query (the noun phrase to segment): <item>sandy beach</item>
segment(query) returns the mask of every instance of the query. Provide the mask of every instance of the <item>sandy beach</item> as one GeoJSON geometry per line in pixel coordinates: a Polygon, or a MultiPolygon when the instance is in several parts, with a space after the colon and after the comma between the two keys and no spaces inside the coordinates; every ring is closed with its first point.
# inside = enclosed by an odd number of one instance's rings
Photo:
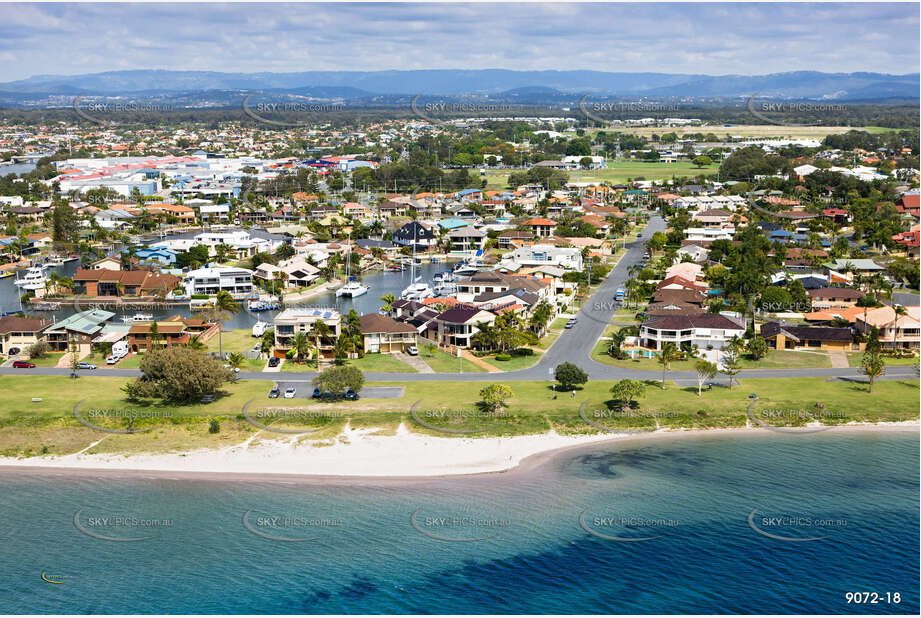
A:
{"type": "MultiPolygon", "coordinates": [[[[90,470],[112,472],[151,472],[202,478],[281,475],[286,476],[330,478],[433,478],[531,470],[563,451],[598,443],[707,436],[761,435],[770,436],[776,432],[754,427],[710,430],[662,430],[650,432],[614,434],[610,433],[564,436],[555,433],[499,438],[443,438],[411,433],[402,424],[395,435],[380,436],[373,430],[353,430],[348,427],[332,442],[312,444],[294,437],[264,440],[252,445],[253,440],[220,449],[202,449],[185,453],[124,455],[75,453],[70,455],[23,458],[0,458],[0,471],[20,469],[90,470]]],[[[826,428],[816,424],[796,431],[803,433],[888,430],[919,432],[918,420],[899,423],[856,423],[826,428]]]]}

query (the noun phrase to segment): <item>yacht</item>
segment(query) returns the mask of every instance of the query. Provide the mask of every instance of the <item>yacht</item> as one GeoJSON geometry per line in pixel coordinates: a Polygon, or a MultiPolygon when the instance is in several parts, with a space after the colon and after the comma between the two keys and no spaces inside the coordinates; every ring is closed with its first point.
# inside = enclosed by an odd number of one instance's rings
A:
{"type": "Polygon", "coordinates": [[[416,240],[414,236],[412,261],[410,261],[411,269],[411,284],[401,292],[400,299],[419,302],[435,295],[434,292],[429,285],[421,281],[421,276],[417,277],[415,274],[416,260],[415,252],[416,240]]]}
{"type": "Polygon", "coordinates": [[[343,286],[336,290],[335,294],[337,298],[343,296],[354,298],[362,295],[368,292],[369,287],[359,282],[356,277],[350,276],[351,254],[351,242],[349,241],[348,251],[346,260],[347,266],[347,283],[343,286]]]}
{"type": "Polygon", "coordinates": [[[435,295],[441,297],[453,296],[457,294],[458,288],[456,283],[450,282],[442,282],[434,288],[435,295]]]}
{"type": "Polygon", "coordinates": [[[354,277],[350,277],[350,280],[343,286],[336,290],[336,297],[346,296],[354,298],[355,297],[360,296],[368,292],[369,287],[357,281],[354,277]]]}
{"type": "Polygon", "coordinates": [[[153,315],[148,313],[137,313],[132,316],[123,316],[122,321],[129,324],[136,322],[150,322],[154,320],[153,315]]]}
{"type": "Polygon", "coordinates": [[[433,277],[433,281],[437,283],[452,283],[456,281],[456,275],[451,271],[446,271],[437,273],[433,277]]]}
{"type": "Polygon", "coordinates": [[[468,276],[477,273],[480,269],[476,266],[467,262],[467,261],[460,262],[454,269],[452,273],[456,276],[468,276]]]}
{"type": "Polygon", "coordinates": [[[22,278],[18,278],[13,284],[25,290],[33,291],[45,288],[48,280],[45,266],[40,265],[31,267],[26,270],[22,278]]]}
{"type": "Polygon", "coordinates": [[[267,322],[257,321],[252,328],[252,337],[262,337],[266,331],[269,325],[267,322]]]}

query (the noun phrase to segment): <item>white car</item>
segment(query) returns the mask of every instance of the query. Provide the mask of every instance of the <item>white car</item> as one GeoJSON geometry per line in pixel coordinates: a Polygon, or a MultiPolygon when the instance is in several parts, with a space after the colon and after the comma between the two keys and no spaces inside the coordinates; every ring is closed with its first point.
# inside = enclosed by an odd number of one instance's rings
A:
{"type": "Polygon", "coordinates": [[[296,389],[292,387],[291,388],[287,388],[284,392],[284,398],[289,399],[294,398],[296,393],[296,389]]]}
{"type": "Polygon", "coordinates": [[[412,356],[417,356],[419,353],[417,346],[409,346],[406,350],[407,353],[412,356]]]}

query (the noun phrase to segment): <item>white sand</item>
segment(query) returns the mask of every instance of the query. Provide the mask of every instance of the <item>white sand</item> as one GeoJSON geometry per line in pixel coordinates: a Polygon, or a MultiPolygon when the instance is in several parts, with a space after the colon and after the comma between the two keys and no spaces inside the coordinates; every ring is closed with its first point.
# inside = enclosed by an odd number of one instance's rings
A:
{"type": "MultiPolygon", "coordinates": [[[[221,449],[203,449],[181,454],[135,454],[131,455],[85,454],[86,449],[70,455],[23,458],[0,458],[0,466],[39,467],[66,469],[92,469],[229,474],[279,474],[364,477],[427,477],[494,472],[515,468],[526,457],[550,451],[608,440],[666,437],[767,433],[755,428],[739,428],[720,430],[663,430],[639,434],[598,433],[590,435],[562,436],[554,432],[544,434],[501,438],[477,438],[435,437],[411,433],[401,424],[395,436],[378,436],[375,430],[355,430],[348,427],[332,441],[310,443],[304,438],[258,434],[239,444],[221,449]]],[[[861,424],[855,423],[837,427],[833,431],[853,429],[903,429],[918,431],[918,420],[900,423],[861,424]]]]}

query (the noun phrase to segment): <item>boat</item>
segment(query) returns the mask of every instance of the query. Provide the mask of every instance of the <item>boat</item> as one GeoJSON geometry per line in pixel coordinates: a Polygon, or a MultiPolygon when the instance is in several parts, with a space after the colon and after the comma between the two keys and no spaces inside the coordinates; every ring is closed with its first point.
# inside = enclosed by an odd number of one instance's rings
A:
{"type": "Polygon", "coordinates": [[[458,291],[458,287],[456,283],[450,282],[443,282],[435,287],[434,290],[435,295],[441,297],[452,296],[456,295],[458,291]]]}
{"type": "Polygon", "coordinates": [[[456,275],[451,271],[446,271],[437,273],[433,277],[433,281],[439,283],[451,283],[456,281],[456,275]]]}
{"type": "Polygon", "coordinates": [[[9,271],[2,271],[4,272],[0,272],[0,279],[6,278],[9,277],[14,276],[14,273],[9,271]]]}
{"type": "Polygon", "coordinates": [[[266,331],[269,325],[267,322],[257,321],[252,328],[252,337],[262,337],[266,331]]]}
{"type": "Polygon", "coordinates": [[[336,290],[336,297],[346,296],[354,298],[355,297],[360,296],[368,292],[369,287],[362,284],[353,277],[345,284],[345,285],[336,290]]]}
{"type": "Polygon", "coordinates": [[[18,278],[13,284],[22,289],[32,291],[44,289],[48,281],[46,274],[46,267],[41,265],[33,266],[26,270],[22,278],[18,278]]]}
{"type": "Polygon", "coordinates": [[[128,315],[122,317],[123,322],[127,323],[142,322],[150,322],[154,320],[153,314],[143,313],[137,313],[132,316],[126,316],[128,315]]]}
{"type": "Polygon", "coordinates": [[[369,287],[359,282],[356,277],[350,276],[351,254],[351,243],[349,243],[349,249],[346,260],[347,266],[347,283],[343,286],[336,290],[335,294],[337,298],[343,296],[354,298],[362,295],[368,292],[369,287]]]}
{"type": "Polygon", "coordinates": [[[410,262],[411,266],[411,279],[412,283],[401,292],[400,298],[404,300],[420,302],[435,295],[434,292],[426,283],[421,282],[421,276],[417,277],[415,274],[416,258],[415,254],[416,240],[414,235],[413,248],[413,254],[410,262]]]}
{"type": "Polygon", "coordinates": [[[467,276],[472,275],[479,272],[480,268],[466,261],[461,262],[454,268],[453,273],[456,276],[467,276]]]}

